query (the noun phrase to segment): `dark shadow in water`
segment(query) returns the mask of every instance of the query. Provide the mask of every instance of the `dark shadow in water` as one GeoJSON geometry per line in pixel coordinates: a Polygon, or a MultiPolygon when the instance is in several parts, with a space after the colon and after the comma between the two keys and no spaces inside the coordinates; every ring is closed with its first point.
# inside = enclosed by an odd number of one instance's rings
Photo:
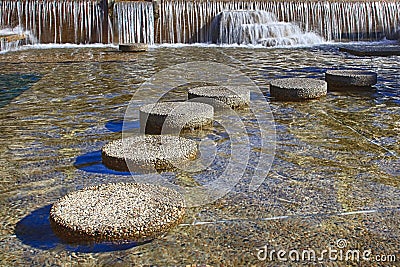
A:
{"type": "MultiPolygon", "coordinates": [[[[110,174],[119,175],[131,175],[131,172],[122,172],[113,170],[108,168],[102,163],[102,159],[101,150],[89,152],[76,158],[74,165],[76,168],[87,172],[94,173],[110,174]]],[[[122,132],[123,128],[125,130],[139,129],[139,121],[125,122],[125,126],[123,120],[111,120],[104,125],[109,131],[116,132],[122,132]]]]}
{"type": "MultiPolygon", "coordinates": [[[[56,235],[51,227],[49,217],[51,205],[47,205],[34,211],[25,217],[16,224],[15,231],[16,236],[26,245],[43,250],[48,250],[62,247],[63,249],[76,252],[87,253],[91,253],[108,252],[129,249],[146,243],[142,243],[132,242],[119,244],[110,242],[78,244],[72,244],[68,243],[56,235]]],[[[147,243],[152,241],[148,241],[147,243]]]]}
{"type": "Polygon", "coordinates": [[[333,94],[336,95],[340,95],[354,97],[369,99],[372,99],[377,97],[377,88],[373,86],[369,87],[350,87],[352,86],[346,87],[336,87],[328,86],[328,92],[333,94]]]}
{"type": "Polygon", "coordinates": [[[123,125],[124,121],[122,120],[111,120],[105,124],[105,126],[109,131],[114,132],[122,132],[124,127],[124,130],[140,129],[140,123],[139,121],[125,122],[125,126],[123,125]]]}
{"type": "Polygon", "coordinates": [[[15,98],[27,90],[42,77],[36,74],[0,74],[0,107],[3,107],[11,102],[15,98]]]}
{"type": "Polygon", "coordinates": [[[300,68],[285,70],[285,71],[283,75],[278,75],[277,78],[296,78],[303,77],[319,79],[324,79],[324,75],[325,73],[328,69],[327,68],[313,67],[302,67],[304,68],[300,68]]]}
{"type": "Polygon", "coordinates": [[[129,172],[122,172],[109,169],[102,163],[101,149],[97,151],[93,151],[77,157],[75,161],[74,166],[78,169],[88,172],[93,173],[111,174],[118,175],[131,175],[131,173],[129,172]]]}

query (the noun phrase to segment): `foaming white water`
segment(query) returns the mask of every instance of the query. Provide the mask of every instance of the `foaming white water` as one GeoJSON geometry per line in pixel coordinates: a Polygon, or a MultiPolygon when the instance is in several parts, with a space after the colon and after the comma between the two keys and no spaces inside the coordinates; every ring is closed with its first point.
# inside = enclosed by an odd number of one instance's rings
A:
{"type": "MultiPolygon", "coordinates": [[[[121,43],[142,42],[150,44],[157,43],[208,43],[213,40],[211,22],[220,13],[229,10],[233,11],[248,10],[263,12],[268,12],[281,22],[274,25],[263,23],[242,23],[243,38],[249,38],[243,43],[261,39],[260,36],[265,36],[267,31],[277,31],[288,26],[285,22],[295,24],[305,33],[314,32],[328,41],[348,41],[377,40],[394,35],[399,30],[400,22],[400,0],[344,1],[289,1],[273,0],[269,1],[259,0],[217,0],[203,1],[169,0],[160,1],[160,18],[154,18],[152,3],[137,1],[115,2],[109,17],[105,17],[106,10],[102,10],[97,0],[78,0],[74,1],[66,0],[0,0],[0,28],[12,28],[19,26],[35,35],[40,43],[109,43],[116,42],[121,43]]],[[[315,36],[310,34],[300,35],[292,34],[292,38],[278,36],[273,40],[266,38],[262,42],[271,45],[291,45],[295,43],[309,43],[315,41],[315,36]]]]}
{"type": "Polygon", "coordinates": [[[190,44],[184,43],[171,43],[155,44],[148,47],[154,49],[165,48],[178,48],[193,47],[216,48],[233,48],[256,49],[275,49],[280,48],[278,49],[295,48],[303,48],[312,47],[329,44],[334,44],[331,42],[324,42],[326,43],[318,44],[306,44],[288,45],[284,45],[268,46],[268,47],[262,44],[226,44],[204,43],[194,43],[190,44]]]}
{"type": "Polygon", "coordinates": [[[78,43],[103,42],[102,26],[103,14],[96,0],[74,1],[68,1],[50,0],[46,1],[32,0],[17,1],[13,0],[0,0],[0,28],[18,26],[30,31],[35,35],[40,42],[47,43],[58,43],[73,42],[78,43]]]}
{"type": "Polygon", "coordinates": [[[34,44],[38,43],[38,42],[34,35],[29,31],[23,30],[22,27],[18,26],[12,29],[10,28],[0,29],[0,51],[3,52],[12,51],[17,49],[23,45],[30,44],[34,44]]]}
{"type": "Polygon", "coordinates": [[[96,43],[92,44],[80,44],[67,43],[63,44],[40,44],[30,45],[26,45],[20,49],[58,49],[67,48],[65,49],[72,48],[104,48],[108,47],[115,48],[117,49],[118,47],[117,45],[109,44],[96,43]]]}
{"type": "Polygon", "coordinates": [[[378,40],[391,35],[399,30],[400,20],[400,1],[391,0],[383,1],[301,1],[263,1],[259,0],[249,1],[242,0],[232,1],[197,1],[176,0],[172,1],[162,1],[160,18],[154,22],[159,25],[156,31],[156,40],[161,43],[206,43],[212,40],[210,22],[220,13],[227,10],[254,10],[270,12],[280,21],[296,23],[304,32],[314,32],[323,37],[328,41],[345,41],[378,40]]]}
{"type": "Polygon", "coordinates": [[[152,3],[148,2],[116,2],[113,9],[114,22],[116,29],[117,39],[119,43],[141,43],[154,44],[154,24],[153,7],[152,3]]]}
{"type": "Polygon", "coordinates": [[[91,44],[77,44],[68,43],[64,44],[32,44],[20,46],[13,50],[8,50],[0,51],[0,55],[9,52],[19,50],[17,51],[34,50],[38,50],[59,49],[65,49],[86,48],[109,48],[118,49],[118,46],[113,44],[103,44],[99,43],[91,44]]]}
{"type": "Polygon", "coordinates": [[[235,10],[233,11],[223,11],[213,20],[211,33],[215,42],[225,44],[245,44],[271,46],[283,46],[306,45],[320,44],[324,42],[324,39],[316,34],[311,32],[304,33],[299,26],[293,23],[278,21],[275,15],[269,12],[254,10],[235,10]]]}

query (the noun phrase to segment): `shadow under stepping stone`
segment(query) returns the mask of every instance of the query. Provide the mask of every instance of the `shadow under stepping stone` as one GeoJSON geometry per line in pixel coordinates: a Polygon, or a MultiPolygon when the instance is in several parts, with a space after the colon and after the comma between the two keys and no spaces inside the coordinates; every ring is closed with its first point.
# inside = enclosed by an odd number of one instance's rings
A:
{"type": "Polygon", "coordinates": [[[63,197],[54,203],[50,211],[50,219],[51,225],[55,232],[66,240],[93,240],[97,242],[105,241],[126,242],[152,239],[156,236],[169,230],[180,222],[183,218],[185,211],[185,205],[183,197],[177,191],[157,185],[130,183],[110,183],[88,187],[78,191],[73,192],[63,197]]]}
{"type": "Polygon", "coordinates": [[[132,43],[128,44],[119,44],[119,50],[123,52],[143,52],[148,51],[148,45],[144,43],[132,43]]]}
{"type": "MultiPolygon", "coordinates": [[[[96,151],[92,151],[78,156],[75,161],[74,163],[74,167],[83,171],[85,171],[91,173],[111,174],[114,175],[123,175],[130,176],[134,173],[132,173],[128,171],[119,171],[109,168],[103,164],[102,159],[102,153],[101,149],[96,151]]],[[[139,174],[141,173],[136,173],[139,174]]]]}
{"type": "Polygon", "coordinates": [[[328,84],[329,89],[332,90],[339,89],[337,90],[344,89],[360,88],[371,87],[377,83],[377,75],[375,72],[363,70],[328,70],[325,74],[325,79],[328,84]]]}
{"type": "Polygon", "coordinates": [[[184,130],[203,129],[201,128],[213,125],[214,108],[210,105],[204,103],[190,102],[159,102],[161,103],[150,104],[140,107],[140,128],[142,133],[151,134],[177,134],[184,130]]]}
{"type": "Polygon", "coordinates": [[[316,99],[326,95],[327,93],[327,84],[325,81],[308,78],[284,78],[282,79],[277,79],[272,81],[270,87],[270,92],[271,96],[277,100],[301,101],[302,100],[316,99]]]}
{"type": "Polygon", "coordinates": [[[47,205],[45,206],[33,211],[18,222],[15,227],[15,235],[25,244],[32,247],[43,250],[51,250],[58,249],[61,247],[66,250],[83,253],[95,253],[125,250],[145,244],[147,242],[125,242],[121,243],[115,242],[99,242],[76,240],[63,240],[63,237],[54,232],[51,226],[50,219],[50,215],[51,205],[47,205]]]}
{"type": "Polygon", "coordinates": [[[172,169],[179,164],[193,160],[197,157],[198,150],[197,143],[192,140],[176,136],[162,135],[139,135],[113,141],[105,145],[102,149],[102,161],[104,165],[111,169],[124,172],[131,170],[135,172],[153,172],[157,170],[165,170],[172,169]]]}
{"type": "Polygon", "coordinates": [[[123,119],[119,120],[113,120],[109,121],[105,124],[105,128],[106,128],[110,131],[114,132],[131,131],[135,129],[139,129],[140,128],[140,124],[139,121],[125,121],[125,123],[123,119]]]}
{"type": "Polygon", "coordinates": [[[199,87],[188,90],[188,99],[205,98],[209,98],[217,101],[210,102],[214,108],[222,108],[226,105],[233,109],[237,109],[245,107],[249,105],[250,101],[250,91],[245,89],[239,88],[228,87],[218,86],[206,86],[202,87],[199,87]]]}

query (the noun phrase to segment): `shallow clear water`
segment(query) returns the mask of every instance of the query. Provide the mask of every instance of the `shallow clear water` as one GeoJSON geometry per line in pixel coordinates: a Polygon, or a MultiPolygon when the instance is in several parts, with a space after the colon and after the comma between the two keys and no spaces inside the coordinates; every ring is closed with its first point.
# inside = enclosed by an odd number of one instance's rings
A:
{"type": "MultiPolygon", "coordinates": [[[[333,246],[338,239],[347,239],[347,248],[371,249],[373,254],[396,254],[399,261],[400,177],[399,141],[400,117],[400,57],[357,57],[338,52],[338,45],[325,45],[320,47],[274,49],[235,47],[156,47],[145,53],[135,54],[120,53],[113,47],[76,47],[18,51],[0,55],[0,79],[2,91],[18,92],[0,108],[1,145],[0,194],[1,212],[0,264],[6,266],[21,264],[46,265],[61,265],[65,263],[100,266],[138,264],[174,265],[201,264],[217,265],[270,264],[257,258],[257,248],[267,245],[270,250],[313,249],[318,252],[333,246]],[[184,222],[165,235],[143,245],[79,247],[63,243],[50,230],[47,220],[49,205],[67,193],[86,186],[106,182],[133,181],[133,176],[108,170],[101,164],[99,151],[105,143],[121,137],[122,122],[128,103],[139,86],[159,71],[177,64],[194,61],[208,61],[221,63],[236,68],[253,80],[265,95],[273,114],[276,130],[276,151],[271,170],[259,189],[254,192],[249,192],[247,179],[252,173],[248,168],[244,177],[229,194],[213,203],[201,207],[189,209],[184,222]],[[345,92],[330,92],[323,99],[307,102],[277,102],[269,100],[269,83],[271,79],[285,77],[310,77],[324,79],[324,70],[347,67],[369,69],[378,72],[378,84],[370,90],[345,92]]],[[[218,145],[221,166],[214,166],[216,173],[223,167],[224,155],[229,153],[228,140],[223,128],[217,125],[208,134],[218,145]]],[[[192,177],[184,173],[169,173],[176,183],[191,186],[212,178],[212,174],[201,177],[192,177]]],[[[257,134],[251,119],[244,119],[250,137],[257,134]]],[[[253,153],[265,153],[255,143],[253,153]]],[[[137,121],[128,126],[137,129],[137,121]]],[[[242,110],[241,115],[246,118],[246,112],[242,110]]],[[[364,266],[373,263],[363,262],[364,266]]]]}

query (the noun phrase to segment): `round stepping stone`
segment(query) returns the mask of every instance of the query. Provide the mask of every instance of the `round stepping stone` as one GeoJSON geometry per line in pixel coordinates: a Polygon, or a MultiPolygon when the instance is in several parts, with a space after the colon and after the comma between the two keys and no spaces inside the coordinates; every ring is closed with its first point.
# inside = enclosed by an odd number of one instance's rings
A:
{"type": "Polygon", "coordinates": [[[196,129],[200,129],[207,126],[211,126],[213,122],[214,108],[210,105],[204,103],[192,102],[159,102],[161,103],[150,104],[140,107],[140,124],[141,132],[148,134],[176,134],[181,132],[181,130],[196,129]]]}
{"type": "Polygon", "coordinates": [[[213,103],[214,107],[224,106],[222,104],[218,105],[218,101],[220,101],[232,108],[241,108],[247,106],[250,102],[250,91],[245,89],[228,87],[218,86],[205,86],[203,87],[193,88],[188,91],[188,98],[191,99],[202,97],[218,100],[213,103]]]}
{"type": "Polygon", "coordinates": [[[26,39],[28,37],[24,34],[9,34],[1,35],[0,33],[0,41],[13,42],[14,42],[26,39]]]}
{"type": "Polygon", "coordinates": [[[377,75],[375,72],[362,70],[328,70],[325,74],[325,79],[331,89],[332,88],[367,87],[371,87],[377,83],[377,75]]]}
{"type": "Polygon", "coordinates": [[[144,43],[133,43],[129,44],[119,44],[119,50],[123,52],[144,52],[148,50],[148,45],[144,43]]]}
{"type": "Polygon", "coordinates": [[[176,191],[162,186],[150,184],[124,183],[111,183],[88,187],[68,194],[54,203],[50,211],[50,218],[51,224],[56,233],[65,239],[74,241],[81,240],[108,241],[138,241],[148,240],[168,230],[179,223],[183,218],[185,211],[185,203],[183,197],[176,191]]]}
{"type": "Polygon", "coordinates": [[[291,100],[298,101],[303,100],[314,99],[319,98],[327,94],[327,84],[325,81],[317,80],[309,78],[285,78],[283,79],[277,79],[272,81],[270,87],[270,92],[271,96],[278,100],[291,100]]]}
{"type": "Polygon", "coordinates": [[[162,135],[139,135],[113,141],[105,145],[102,149],[102,161],[105,166],[114,170],[126,172],[130,170],[140,172],[145,172],[149,171],[173,169],[178,164],[192,160],[197,157],[198,150],[197,143],[192,140],[176,136],[162,135]]]}

